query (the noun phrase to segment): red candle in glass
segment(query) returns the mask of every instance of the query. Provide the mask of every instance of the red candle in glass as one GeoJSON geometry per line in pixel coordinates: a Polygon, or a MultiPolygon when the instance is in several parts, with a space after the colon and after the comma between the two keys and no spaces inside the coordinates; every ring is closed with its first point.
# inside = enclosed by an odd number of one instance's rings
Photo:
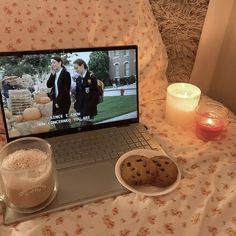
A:
{"type": "Polygon", "coordinates": [[[213,103],[207,103],[201,105],[197,107],[196,112],[196,135],[201,139],[205,141],[218,139],[220,138],[222,133],[225,129],[227,122],[227,120],[228,112],[226,108],[219,104],[213,103]]]}

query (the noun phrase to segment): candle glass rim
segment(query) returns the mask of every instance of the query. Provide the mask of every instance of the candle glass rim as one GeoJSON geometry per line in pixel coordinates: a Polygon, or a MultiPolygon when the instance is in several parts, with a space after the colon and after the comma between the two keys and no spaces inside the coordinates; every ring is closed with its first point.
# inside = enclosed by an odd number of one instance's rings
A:
{"type": "Polygon", "coordinates": [[[227,119],[229,115],[229,110],[223,105],[218,103],[210,102],[205,102],[207,103],[202,103],[198,104],[198,105],[195,109],[195,111],[196,115],[201,116],[204,114],[208,113],[206,112],[211,112],[211,110],[207,111],[207,109],[204,111],[200,111],[200,109],[204,107],[211,106],[216,108],[217,106],[219,112],[215,111],[213,112],[217,113],[217,116],[215,117],[209,116],[209,118],[211,118],[217,120],[227,119]]]}
{"type": "MultiPolygon", "coordinates": [[[[34,168],[39,168],[39,167],[44,165],[46,162],[50,161],[52,155],[52,151],[51,146],[46,140],[40,138],[34,137],[27,137],[23,138],[20,138],[10,142],[5,145],[4,146],[0,151],[0,159],[1,158],[0,163],[0,170],[2,170],[6,172],[13,172],[15,173],[29,171],[36,169],[34,168]],[[30,140],[39,141],[45,144],[48,149],[49,152],[47,154],[45,151],[47,158],[44,159],[46,160],[42,160],[37,166],[24,168],[16,169],[10,169],[2,166],[2,163],[5,158],[6,157],[1,157],[2,156],[1,155],[9,146],[19,142],[25,141],[26,140],[30,140]]],[[[27,150],[31,150],[29,149],[24,149],[27,150]]],[[[39,147],[38,150],[40,150],[39,147]]],[[[36,147],[35,149],[37,149],[36,147]]],[[[17,151],[16,149],[15,151],[17,151]]],[[[12,153],[14,153],[13,151],[12,153]]]]}
{"type": "Polygon", "coordinates": [[[179,99],[184,99],[189,100],[194,99],[198,97],[200,97],[201,93],[201,92],[200,88],[195,85],[191,84],[192,83],[176,82],[178,83],[173,83],[169,85],[168,85],[167,89],[167,93],[171,96],[179,99]],[[194,90],[194,96],[190,97],[185,97],[177,96],[171,92],[174,92],[172,91],[173,87],[178,86],[176,85],[181,86],[183,86],[184,89],[184,86],[194,88],[195,92],[194,90]]]}

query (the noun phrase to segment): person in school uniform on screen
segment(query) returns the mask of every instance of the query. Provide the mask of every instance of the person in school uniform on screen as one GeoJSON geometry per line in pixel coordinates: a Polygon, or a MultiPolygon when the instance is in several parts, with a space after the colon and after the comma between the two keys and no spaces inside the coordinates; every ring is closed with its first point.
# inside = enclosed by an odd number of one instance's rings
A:
{"type": "Polygon", "coordinates": [[[78,116],[84,121],[87,121],[86,125],[87,124],[97,115],[98,93],[98,89],[97,80],[95,76],[92,72],[88,70],[88,67],[85,61],[81,59],[78,59],[73,62],[75,71],[79,74],[78,78],[76,80],[76,85],[75,100],[74,107],[76,111],[78,116]]]}
{"type": "Polygon", "coordinates": [[[57,129],[64,129],[69,128],[69,122],[67,121],[69,117],[69,111],[71,103],[70,91],[71,85],[71,78],[70,74],[66,69],[63,64],[63,60],[58,56],[53,56],[51,59],[51,73],[49,78],[47,81],[47,87],[51,89],[50,96],[53,102],[52,117],[52,121],[55,122],[55,125],[57,129]]]}

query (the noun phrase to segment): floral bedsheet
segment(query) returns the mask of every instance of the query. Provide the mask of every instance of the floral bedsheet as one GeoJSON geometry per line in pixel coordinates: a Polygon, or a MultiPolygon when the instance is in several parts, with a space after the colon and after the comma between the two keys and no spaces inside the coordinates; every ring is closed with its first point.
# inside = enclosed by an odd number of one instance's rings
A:
{"type": "Polygon", "coordinates": [[[165,195],[154,197],[148,197],[142,196],[132,193],[77,207],[46,215],[9,226],[0,225],[0,235],[5,236],[9,235],[24,236],[32,235],[32,236],[87,235],[102,236],[106,235],[115,236],[132,236],[136,235],[141,236],[155,235],[208,236],[236,236],[236,141],[236,117],[231,113],[227,130],[224,138],[220,141],[215,141],[203,142],[196,137],[193,130],[186,130],[170,126],[165,122],[164,115],[165,100],[155,100],[150,103],[141,105],[141,122],[146,124],[149,128],[150,132],[168,154],[178,162],[183,176],[178,187],[173,191],[165,195]]]}

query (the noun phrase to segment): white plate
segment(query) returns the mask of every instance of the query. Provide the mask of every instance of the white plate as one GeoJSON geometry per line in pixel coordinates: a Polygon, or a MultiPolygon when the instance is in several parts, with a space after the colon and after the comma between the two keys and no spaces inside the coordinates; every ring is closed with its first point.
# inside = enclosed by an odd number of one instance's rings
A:
{"type": "Polygon", "coordinates": [[[175,161],[165,154],[164,155],[176,164],[178,170],[178,174],[177,179],[173,184],[167,187],[160,187],[149,185],[143,185],[131,186],[129,185],[122,179],[120,170],[120,166],[123,161],[128,157],[132,155],[142,155],[151,158],[155,156],[163,156],[163,151],[158,151],[146,149],[136,149],[123,154],[117,161],[115,167],[115,173],[118,180],[124,187],[133,192],[141,195],[150,196],[157,196],[161,195],[166,194],[172,191],[179,185],[181,177],[180,169],[175,161]]]}

